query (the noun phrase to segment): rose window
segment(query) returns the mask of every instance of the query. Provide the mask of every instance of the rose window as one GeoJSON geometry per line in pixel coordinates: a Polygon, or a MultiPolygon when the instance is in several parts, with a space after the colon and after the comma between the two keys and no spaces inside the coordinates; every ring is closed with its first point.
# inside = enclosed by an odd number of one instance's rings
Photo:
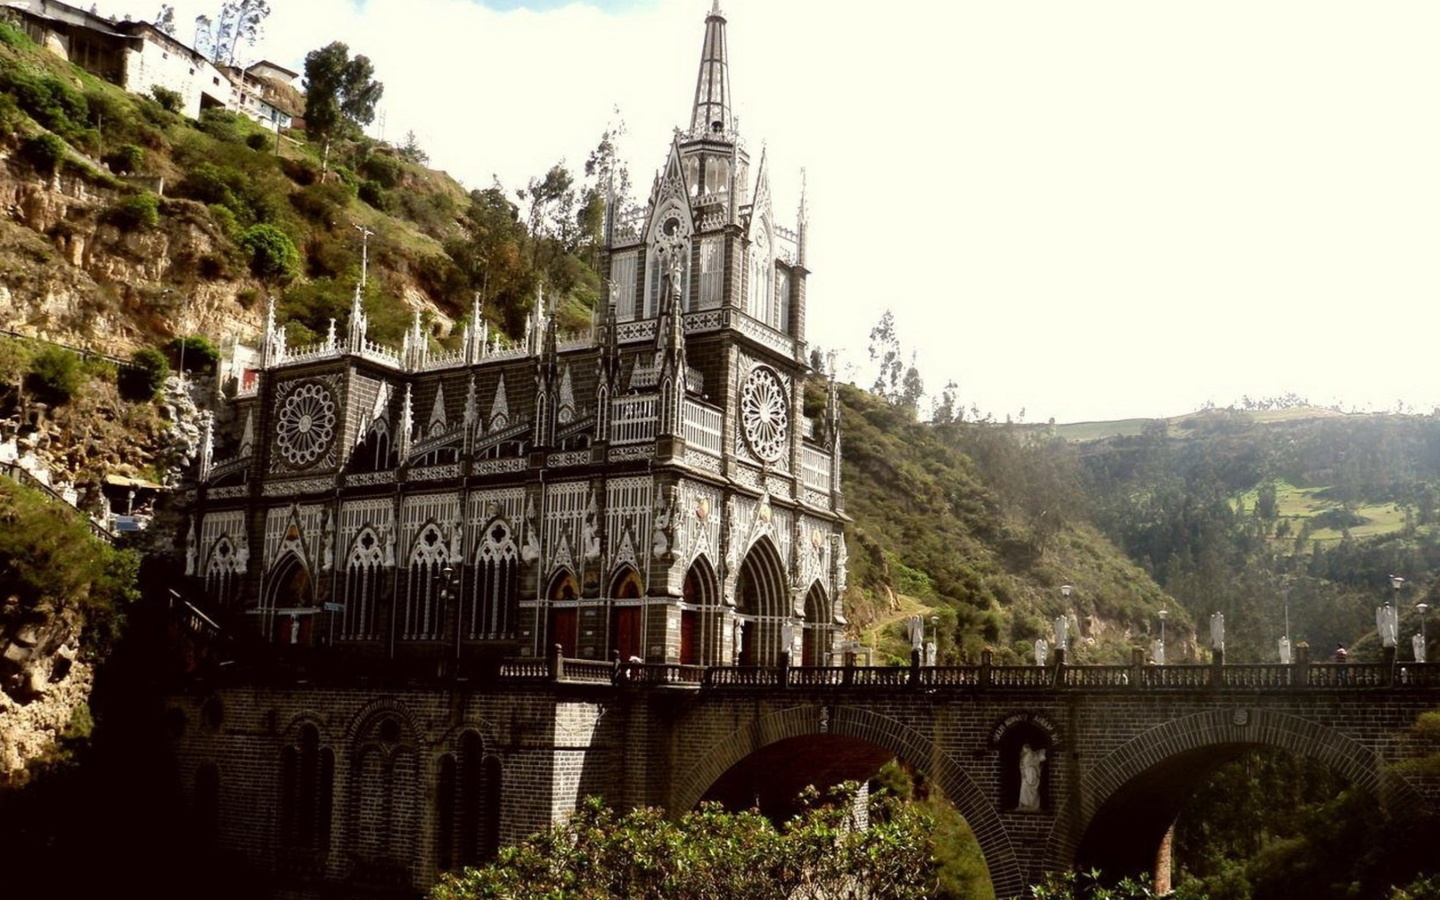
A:
{"type": "Polygon", "coordinates": [[[291,466],[302,467],[310,465],[328,448],[335,433],[336,417],[335,403],[329,391],[319,383],[309,382],[298,387],[287,397],[279,413],[277,431],[277,448],[291,466]]]}
{"type": "Polygon", "coordinates": [[[773,370],[757,366],[746,378],[741,389],[741,415],[743,432],[748,446],[762,460],[772,462],[780,458],[785,451],[788,433],[788,405],[784,390],[779,378],[773,370]]]}

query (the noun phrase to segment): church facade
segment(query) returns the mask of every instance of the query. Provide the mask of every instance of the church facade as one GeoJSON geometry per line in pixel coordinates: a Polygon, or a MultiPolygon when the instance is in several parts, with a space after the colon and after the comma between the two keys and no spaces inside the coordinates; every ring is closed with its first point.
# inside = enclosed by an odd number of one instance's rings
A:
{"type": "Polygon", "coordinates": [[[666,755],[641,692],[607,678],[556,679],[556,668],[619,673],[632,661],[669,665],[683,686],[665,695],[682,704],[704,668],[833,663],[842,645],[846,558],[837,397],[833,377],[807,395],[805,203],[792,230],[780,225],[772,208],[765,158],[753,164],[732,117],[724,18],[717,6],[708,15],[689,126],[677,130],[646,206],[632,217],[609,213],[603,266],[610,297],[585,334],[561,334],[541,302],[520,340],[488,332],[477,306],[457,350],[435,352],[417,320],[400,349],[371,341],[358,291],[348,328],[309,348],[290,347],[271,310],[256,365],[241,378],[224,426],[206,428],[184,543],[187,623],[210,649],[189,689],[167,700],[167,726],[198,839],[285,886],[361,885],[413,894],[452,866],[474,862],[571,812],[586,795],[601,795],[616,806],[671,803],[666,755]]]}
{"type": "Polygon", "coordinates": [[[795,662],[826,663],[836,649],[845,566],[834,397],[812,418],[804,410],[806,280],[804,203],[796,229],[782,228],[772,210],[765,161],[753,166],[731,115],[724,19],[717,9],[708,18],[689,128],[678,130],[642,216],[609,219],[605,265],[611,300],[587,334],[561,335],[541,303],[524,339],[512,342],[472,325],[457,352],[436,353],[417,324],[398,351],[371,343],[357,295],[348,331],[308,348],[290,348],[271,314],[258,370],[236,397],[233,435],[206,437],[185,569],[206,607],[262,642],[454,668],[474,659],[548,654],[557,645],[565,657],[713,665],[775,664],[785,650],[795,662]]]}

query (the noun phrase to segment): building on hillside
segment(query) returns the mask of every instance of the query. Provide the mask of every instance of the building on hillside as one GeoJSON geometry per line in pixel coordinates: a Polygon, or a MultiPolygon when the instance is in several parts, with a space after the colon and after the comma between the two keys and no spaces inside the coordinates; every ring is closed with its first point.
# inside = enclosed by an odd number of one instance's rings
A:
{"type": "Polygon", "coordinates": [[[435,352],[417,321],[399,350],[373,344],[357,297],[347,332],[331,334],[316,347],[290,348],[273,314],[267,323],[258,374],[239,385],[228,427],[208,433],[186,548],[190,591],[209,614],[271,646],[420,672],[477,672],[505,656],[542,656],[558,645],[565,657],[701,664],[774,664],[786,650],[796,662],[830,662],[842,627],[845,557],[835,393],[813,419],[804,413],[806,282],[804,209],[794,231],[781,227],[771,206],[765,159],[753,166],[731,116],[723,16],[710,15],[690,123],[675,137],[646,209],[631,221],[610,217],[606,266],[612,297],[586,333],[561,335],[541,302],[524,338],[514,342],[480,325],[467,331],[457,351],[435,352]]]}
{"type": "Polygon", "coordinates": [[[182,99],[179,112],[194,119],[204,109],[217,107],[243,113],[269,128],[285,128],[299,112],[294,101],[271,83],[277,81],[287,84],[297,74],[271,63],[258,63],[245,70],[221,69],[200,52],[145,21],[114,21],[57,0],[6,0],[4,6],[18,15],[29,36],[40,45],[101,78],[133,93],[149,95],[156,86],[176,92],[182,99]]]}

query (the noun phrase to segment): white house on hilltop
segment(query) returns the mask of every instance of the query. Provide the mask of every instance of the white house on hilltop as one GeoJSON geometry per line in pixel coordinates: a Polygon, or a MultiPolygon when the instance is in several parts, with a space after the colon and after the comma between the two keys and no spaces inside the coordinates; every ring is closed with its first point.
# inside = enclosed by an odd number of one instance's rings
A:
{"type": "Polygon", "coordinates": [[[205,55],[145,21],[114,21],[57,0],[5,0],[3,7],[17,14],[28,35],[40,45],[97,76],[136,94],[148,94],[157,86],[176,92],[183,99],[179,112],[194,119],[205,108],[220,107],[244,114],[269,128],[288,127],[300,111],[277,83],[287,85],[297,74],[268,61],[243,69],[216,66],[205,55]]]}

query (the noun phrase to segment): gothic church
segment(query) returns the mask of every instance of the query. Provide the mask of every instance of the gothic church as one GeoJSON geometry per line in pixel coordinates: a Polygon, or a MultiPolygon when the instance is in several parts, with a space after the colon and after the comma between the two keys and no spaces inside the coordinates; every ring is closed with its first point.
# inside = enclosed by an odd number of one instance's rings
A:
{"type": "Polygon", "coordinates": [[[417,322],[398,350],[371,341],[358,294],[347,330],[308,348],[289,347],[271,309],[256,369],[241,381],[226,434],[207,429],[184,547],[191,622],[225,639],[195,690],[169,701],[170,732],[198,833],[284,883],[424,888],[443,870],[481,858],[562,816],[588,793],[619,803],[665,803],[630,728],[621,704],[530,690],[502,676],[553,659],[595,668],[621,661],[668,665],[679,683],[708,668],[832,663],[841,647],[846,558],[836,386],[805,415],[807,271],[804,201],[793,230],[776,222],[764,158],[753,164],[732,116],[725,21],[717,3],[707,17],[690,122],[676,132],[645,208],[633,218],[608,214],[603,267],[610,299],[584,334],[560,334],[542,302],[520,340],[488,332],[476,307],[458,350],[436,353],[417,322]]]}

